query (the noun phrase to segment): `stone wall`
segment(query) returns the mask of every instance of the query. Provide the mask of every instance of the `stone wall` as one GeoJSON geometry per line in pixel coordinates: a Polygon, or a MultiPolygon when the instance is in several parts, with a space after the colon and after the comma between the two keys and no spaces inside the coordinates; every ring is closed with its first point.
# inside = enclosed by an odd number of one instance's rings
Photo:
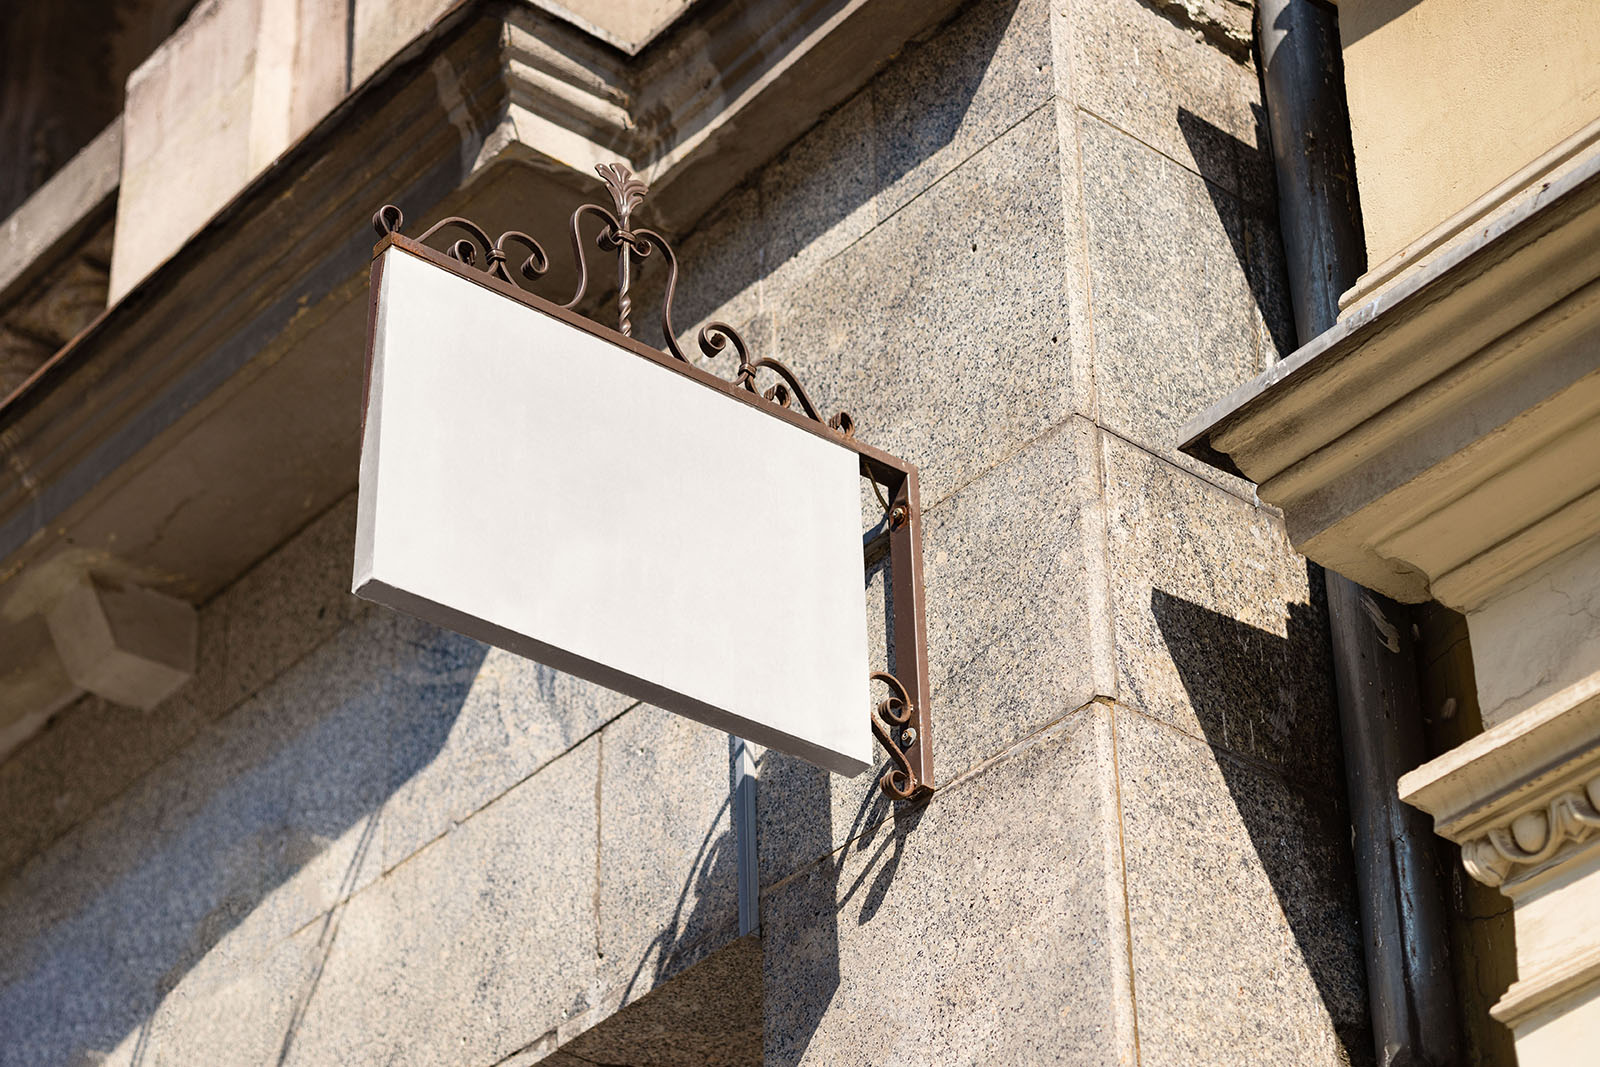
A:
{"type": "MultiPolygon", "coordinates": [[[[761,937],[740,938],[728,742],[721,734],[349,598],[353,504],[335,506],[202,610],[200,677],[149,715],[80,702],[0,768],[0,1063],[908,1064],[1048,1063],[1329,1064],[1370,1061],[1320,582],[1246,487],[1175,455],[1173,437],[1183,418],[1273,361],[1291,344],[1254,69],[1174,8],[1124,0],[981,0],[922,42],[742,186],[680,246],[685,272],[678,321],[724,318],[797,371],[821,406],[849,408],[864,438],[922,466],[938,793],[919,807],[886,804],[869,776],[842,780],[775,753],[760,753],[756,824],[761,937]]],[[[751,548],[741,562],[781,588],[783,565],[751,548]]],[[[882,570],[865,574],[881,636],[882,570]]]]}
{"type": "Polygon", "coordinates": [[[54,0],[50,3],[10,5],[0,25],[0,220],[11,214],[19,205],[117,118],[124,101],[124,84],[130,72],[179,25],[196,0],[54,0]]]}

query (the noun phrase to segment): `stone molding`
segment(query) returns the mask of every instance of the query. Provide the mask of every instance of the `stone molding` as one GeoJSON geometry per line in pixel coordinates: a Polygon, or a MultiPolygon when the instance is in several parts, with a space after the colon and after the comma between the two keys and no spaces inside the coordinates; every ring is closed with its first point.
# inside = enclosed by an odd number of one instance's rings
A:
{"type": "Polygon", "coordinates": [[[1600,341],[1600,144],[1595,144],[1558,180],[1500,215],[1470,240],[1415,269],[1275,367],[1220,401],[1186,427],[1184,452],[1256,482],[1261,500],[1283,509],[1291,540],[1307,557],[1403,602],[1434,598],[1463,613],[1480,607],[1500,586],[1588,538],[1600,521],[1600,377],[1592,355],[1600,341]]]}
{"type": "Polygon", "coordinates": [[[1585,989],[1600,979],[1600,947],[1571,957],[1514,982],[1490,1011],[1492,1017],[1510,1027],[1517,1027],[1531,1020],[1535,1015],[1548,1010],[1569,994],[1585,989]]]}
{"type": "Polygon", "coordinates": [[[908,41],[929,31],[956,9],[959,0],[800,0],[770,1],[694,9],[636,57],[623,56],[538,10],[516,5],[505,12],[504,60],[509,96],[508,121],[515,134],[493,148],[535,165],[572,169],[575,183],[588,184],[595,164],[620,159],[651,186],[651,207],[660,226],[681,231],[693,225],[728,189],[861,86],[908,41]]]}
{"type": "Polygon", "coordinates": [[[110,203],[119,185],[122,142],[122,121],[119,116],[8,217],[0,222],[0,248],[6,253],[0,257],[0,305],[9,303],[38,273],[55,263],[80,241],[95,215],[110,203]]]}
{"type": "Polygon", "coordinates": [[[1534,198],[1554,180],[1564,175],[1600,144],[1600,117],[1559,143],[1476,200],[1362,275],[1340,298],[1341,311],[1367,303],[1410,271],[1436,259],[1438,255],[1470,239],[1472,232],[1489,224],[1495,215],[1507,208],[1534,198]]]}
{"type": "Polygon", "coordinates": [[[1462,845],[1462,866],[1478,881],[1511,893],[1580,855],[1600,833],[1600,676],[1592,676],[1557,693],[1399,779],[1400,798],[1434,815],[1436,832],[1462,845]]]}

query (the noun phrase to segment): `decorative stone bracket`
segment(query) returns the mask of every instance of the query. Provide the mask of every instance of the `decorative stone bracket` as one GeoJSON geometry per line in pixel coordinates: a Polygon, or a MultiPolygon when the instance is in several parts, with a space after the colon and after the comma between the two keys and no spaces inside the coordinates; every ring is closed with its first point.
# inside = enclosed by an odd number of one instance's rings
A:
{"type": "Polygon", "coordinates": [[[1523,886],[1581,853],[1600,835],[1600,712],[1600,675],[1568,687],[1400,779],[1399,792],[1402,799],[1433,814],[1437,832],[1461,845],[1463,865],[1474,878],[1515,896],[1523,886]]]}
{"type": "Polygon", "coordinates": [[[1600,830],[1600,777],[1587,781],[1581,788],[1563,791],[1542,808],[1524,812],[1504,824],[1491,828],[1483,835],[1462,843],[1462,861],[1468,872],[1480,882],[1498,887],[1511,878],[1525,874],[1545,863],[1556,860],[1564,850],[1574,850],[1588,841],[1600,830]]]}

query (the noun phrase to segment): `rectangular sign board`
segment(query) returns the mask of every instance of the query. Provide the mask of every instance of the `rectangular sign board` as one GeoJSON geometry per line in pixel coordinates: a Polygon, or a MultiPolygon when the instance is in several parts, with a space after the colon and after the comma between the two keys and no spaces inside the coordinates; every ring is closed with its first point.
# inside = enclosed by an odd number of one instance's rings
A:
{"type": "Polygon", "coordinates": [[[858,454],[645,356],[613,334],[535,298],[518,299],[392,243],[377,260],[363,433],[353,591],[359,595],[829,769],[854,776],[872,763],[858,454]]]}

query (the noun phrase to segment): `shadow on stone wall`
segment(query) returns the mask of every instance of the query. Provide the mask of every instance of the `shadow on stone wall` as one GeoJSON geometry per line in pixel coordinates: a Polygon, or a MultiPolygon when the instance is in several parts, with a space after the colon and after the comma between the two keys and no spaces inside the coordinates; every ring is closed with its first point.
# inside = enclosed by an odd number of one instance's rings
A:
{"type": "MultiPolygon", "coordinates": [[[[673,311],[675,329],[681,331],[730,304],[750,284],[769,275],[799,253],[827,245],[826,236],[879,193],[890,188],[962,136],[975,100],[991,72],[994,57],[1013,28],[1021,0],[981,0],[965,6],[919,42],[913,42],[867,85],[804,132],[711,208],[677,249],[682,262],[673,311]],[[864,96],[874,100],[864,127],[823,130],[864,96]],[[738,217],[753,191],[757,218],[738,217]],[[696,242],[709,233],[711,253],[696,242]],[[912,84],[925,90],[921,94],[906,91],[912,84]],[[781,172],[782,178],[768,182],[773,172],[781,172]]],[[[664,282],[660,264],[646,264],[641,273],[634,330],[642,342],[663,346],[658,304],[664,282]]],[[[759,357],[770,340],[755,324],[734,321],[759,357]]],[[[859,307],[839,306],[839,315],[860,316],[859,307]]],[[[691,355],[697,350],[690,335],[679,337],[691,355]]],[[[609,321],[609,307],[596,317],[609,321]]],[[[650,218],[648,199],[642,213],[650,218]]]]}
{"type": "MultiPolygon", "coordinates": [[[[1350,1064],[1368,1064],[1372,1057],[1354,893],[1354,869],[1332,678],[1328,675],[1322,700],[1303,681],[1308,668],[1326,675],[1331,671],[1324,608],[1319,595],[1312,604],[1289,603],[1286,635],[1280,636],[1156,588],[1151,595],[1152,610],[1220,773],[1294,937],[1296,948],[1317,988],[1350,1064]],[[1241,720],[1261,725],[1245,742],[1240,736],[1241,720]],[[1260,733],[1272,733],[1271,745],[1254,745],[1260,733]]],[[[1320,575],[1315,575],[1310,588],[1321,591],[1320,575]]]]}
{"type": "Polygon", "coordinates": [[[666,985],[636,1000],[562,1047],[554,1061],[567,1066],[645,1064],[651,1067],[762,1067],[762,956],[759,935],[742,936],[679,973],[666,985]]]}
{"type": "MultiPolygon", "coordinates": [[[[845,922],[864,927],[875,919],[898,872],[908,834],[916,830],[927,804],[891,805],[875,786],[882,767],[861,776],[874,784],[855,809],[846,837],[854,840],[829,856],[833,844],[827,821],[794,827],[803,838],[794,845],[824,854],[822,859],[786,887],[785,910],[808,917],[802,925],[806,935],[800,944],[765,940],[767,984],[765,1067],[793,1067],[801,1063],[841,984],[839,926],[845,922]],[[858,872],[847,883],[841,879],[847,865],[858,872]],[[868,852],[864,862],[851,856],[868,852]]],[[[772,753],[762,768],[762,789],[783,790],[785,811],[829,813],[833,801],[831,774],[791,758],[772,753]]]]}
{"type": "Polygon", "coordinates": [[[233,940],[225,956],[249,958],[299,929],[314,925],[319,930],[310,987],[293,991],[296,1006],[278,1057],[284,1060],[337,933],[339,909],[331,906],[377,875],[383,865],[382,807],[393,793],[437,755],[460,711],[487,649],[474,641],[406,620],[368,616],[212,727],[183,752],[23,869],[7,889],[8,957],[0,961],[0,1064],[93,1064],[136,1033],[131,1063],[146,1063],[153,1016],[164,1000],[227,937],[233,940]]]}
{"type": "Polygon", "coordinates": [[[619,997],[624,1004],[633,1002],[647,992],[659,992],[661,986],[706,956],[703,949],[719,947],[737,936],[737,928],[729,929],[716,887],[737,884],[737,847],[733,830],[725,829],[719,834],[717,828],[728,814],[731,796],[718,809],[701,840],[688,877],[681,888],[667,922],[642,953],[619,997]]]}
{"type": "MultiPolygon", "coordinates": [[[[907,835],[915,829],[927,804],[893,804],[877,785],[890,766],[887,757],[842,788],[861,795],[845,828],[834,828],[835,776],[801,759],[770,751],[758,762],[763,809],[759,821],[763,848],[774,846],[761,862],[763,883],[779,880],[812,863],[786,890],[792,902],[786,905],[810,916],[804,945],[764,941],[766,973],[783,975],[780,981],[767,984],[782,991],[782,1000],[766,1005],[769,1022],[764,1067],[790,1067],[801,1062],[840,985],[839,926],[842,921],[864,926],[875,918],[899,869],[907,835]],[[853,879],[841,885],[844,868],[860,853],[870,853],[853,879]]],[[[884,601],[881,623],[888,670],[894,674],[894,605],[887,553],[887,526],[880,523],[869,545],[867,579],[869,605],[880,590],[884,601]]]]}
{"type": "Polygon", "coordinates": [[[1177,110],[1177,122],[1194,159],[1235,254],[1277,355],[1268,354],[1269,362],[1286,356],[1296,348],[1294,320],[1288,304],[1288,291],[1278,230],[1274,169],[1264,108],[1252,103],[1257,149],[1183,107],[1177,110]],[[1238,187],[1240,196],[1227,191],[1238,187]]]}

